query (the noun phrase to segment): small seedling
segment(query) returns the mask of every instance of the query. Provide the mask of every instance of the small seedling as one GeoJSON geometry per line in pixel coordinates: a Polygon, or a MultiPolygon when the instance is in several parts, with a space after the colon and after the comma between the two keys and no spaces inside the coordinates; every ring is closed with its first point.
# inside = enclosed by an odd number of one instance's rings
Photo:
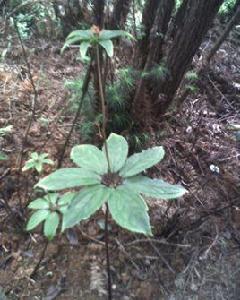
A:
{"type": "Polygon", "coordinates": [[[37,170],[38,173],[41,173],[45,164],[54,165],[54,162],[50,159],[48,159],[48,154],[46,153],[40,153],[34,152],[29,156],[31,157],[25,164],[22,170],[25,171],[30,169],[34,169],[37,170]]]}
{"type": "Polygon", "coordinates": [[[13,126],[12,125],[8,125],[8,126],[1,128],[0,129],[0,137],[2,137],[12,132],[13,126]]]}
{"type": "Polygon", "coordinates": [[[58,227],[60,223],[60,217],[64,212],[67,208],[70,202],[71,202],[75,195],[74,193],[67,193],[62,197],[56,193],[50,193],[45,196],[41,198],[35,200],[30,203],[28,207],[29,208],[35,211],[30,218],[27,225],[27,230],[31,230],[37,227],[40,223],[44,223],[43,230],[45,236],[50,240],[56,235],[58,227]]]}

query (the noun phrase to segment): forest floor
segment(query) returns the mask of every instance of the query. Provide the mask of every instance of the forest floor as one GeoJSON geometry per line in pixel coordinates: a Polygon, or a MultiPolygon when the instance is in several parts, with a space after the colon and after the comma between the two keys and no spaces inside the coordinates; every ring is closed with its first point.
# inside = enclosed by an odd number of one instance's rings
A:
{"type": "MultiPolygon", "coordinates": [[[[110,241],[111,270],[113,279],[113,291],[114,299],[129,300],[161,299],[172,300],[239,299],[240,253],[240,190],[239,181],[240,149],[234,133],[228,129],[230,124],[240,124],[240,100],[239,55],[235,46],[226,42],[222,52],[216,56],[208,82],[204,83],[218,105],[214,107],[209,100],[209,94],[200,89],[188,96],[180,112],[169,120],[159,125],[163,134],[160,139],[153,135],[149,143],[163,145],[166,151],[165,160],[150,170],[149,175],[154,178],[164,178],[170,182],[183,184],[190,193],[179,200],[166,202],[147,199],[150,209],[150,213],[154,236],[150,238],[128,233],[111,222],[110,241]]],[[[86,300],[105,299],[107,294],[106,283],[104,236],[101,227],[103,216],[102,211],[73,230],[57,238],[48,245],[45,255],[35,276],[31,276],[44,248],[45,242],[40,231],[30,234],[23,231],[29,212],[21,209],[34,197],[33,187],[40,177],[33,172],[19,172],[22,152],[24,163],[33,151],[49,153],[50,158],[56,162],[74,117],[69,110],[69,94],[64,87],[64,82],[69,79],[74,79],[82,70],[81,65],[75,61],[75,54],[69,51],[61,57],[53,46],[44,50],[28,54],[34,81],[38,90],[35,115],[26,141],[23,143],[33,104],[34,92],[27,76],[26,67],[20,53],[12,54],[0,68],[0,128],[9,125],[13,126],[12,133],[0,139],[1,148],[8,154],[9,159],[0,164],[0,299],[4,299],[4,294],[10,299],[54,299],[65,300],[82,299],[86,300]]],[[[70,165],[69,152],[72,146],[81,142],[79,132],[75,129],[63,165],[70,165]]],[[[47,167],[42,176],[47,174],[55,167],[47,167]]]]}

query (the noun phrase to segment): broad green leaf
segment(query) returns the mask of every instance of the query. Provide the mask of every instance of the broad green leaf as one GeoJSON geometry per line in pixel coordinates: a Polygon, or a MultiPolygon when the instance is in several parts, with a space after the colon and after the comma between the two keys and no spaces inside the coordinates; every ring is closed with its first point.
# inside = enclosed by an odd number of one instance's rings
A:
{"type": "Polygon", "coordinates": [[[48,201],[50,203],[53,205],[56,205],[57,201],[59,197],[59,194],[55,193],[50,193],[45,196],[45,197],[48,201]]]}
{"type": "Polygon", "coordinates": [[[76,195],[72,203],[63,216],[63,220],[62,231],[67,228],[70,228],[77,224],[82,220],[87,219],[99,209],[100,209],[103,203],[107,201],[110,189],[102,185],[91,187],[87,187],[80,191],[78,195],[76,195]]]}
{"type": "Polygon", "coordinates": [[[31,202],[28,206],[29,209],[37,210],[42,209],[49,209],[49,204],[47,200],[43,198],[38,198],[40,199],[37,199],[31,202]]]}
{"type": "Polygon", "coordinates": [[[131,38],[129,39],[134,39],[134,37],[132,35],[125,31],[121,30],[102,30],[101,32],[100,30],[100,34],[99,36],[100,40],[106,40],[122,37],[131,38]]]}
{"type": "Polygon", "coordinates": [[[85,58],[88,48],[91,46],[90,42],[86,41],[82,41],[84,42],[81,42],[80,47],[80,53],[82,58],[85,58]]]}
{"type": "Polygon", "coordinates": [[[120,172],[120,176],[126,177],[130,177],[136,175],[145,170],[153,166],[163,159],[165,153],[163,147],[159,146],[161,147],[154,147],[147,150],[142,151],[141,153],[137,153],[129,157],[126,162],[124,166],[120,172]]]}
{"type": "Polygon", "coordinates": [[[22,169],[22,171],[25,171],[35,167],[35,162],[32,160],[28,160],[30,161],[27,161],[22,169]]]}
{"type": "Polygon", "coordinates": [[[39,157],[38,153],[36,152],[34,152],[30,154],[30,156],[33,160],[37,160],[39,157]]]}
{"type": "Polygon", "coordinates": [[[124,186],[128,187],[128,188],[137,193],[143,194],[143,195],[159,199],[161,199],[165,200],[178,198],[185,194],[187,192],[185,188],[180,185],[173,185],[158,179],[151,179],[147,177],[143,176],[138,176],[134,177],[128,178],[124,181],[124,186]]]}
{"type": "Polygon", "coordinates": [[[39,210],[34,213],[33,213],[28,222],[27,225],[26,229],[29,231],[35,228],[36,227],[47,218],[50,213],[48,210],[39,210]]]}
{"type": "Polygon", "coordinates": [[[54,161],[50,159],[44,159],[44,161],[43,161],[45,164],[54,165],[54,161]]]}
{"type": "Polygon", "coordinates": [[[69,47],[69,46],[78,43],[76,44],[80,44],[82,40],[83,41],[89,41],[89,39],[83,39],[77,36],[75,37],[73,37],[66,40],[64,45],[62,49],[61,50],[61,55],[65,50],[65,49],[69,47]]]}
{"type": "Polygon", "coordinates": [[[75,30],[73,31],[67,36],[66,41],[73,38],[79,38],[79,40],[89,40],[93,37],[93,33],[92,30],[75,30]]]}
{"type": "Polygon", "coordinates": [[[57,212],[52,212],[47,218],[44,224],[44,235],[50,240],[52,240],[56,234],[57,229],[59,224],[59,217],[57,212]]]}
{"type": "Polygon", "coordinates": [[[152,235],[151,230],[149,217],[146,204],[141,196],[129,190],[122,187],[116,189],[112,189],[112,193],[110,195],[108,202],[110,211],[113,218],[117,224],[124,228],[134,232],[142,233],[146,235],[152,235]]]}
{"type": "Polygon", "coordinates": [[[39,159],[42,160],[43,160],[48,157],[48,153],[42,153],[39,155],[39,159]]]}
{"type": "Polygon", "coordinates": [[[107,173],[108,168],[107,161],[107,160],[103,152],[96,147],[92,145],[80,145],[73,147],[73,148],[71,152],[71,158],[75,164],[76,164],[80,167],[84,168],[84,169],[92,171],[102,175],[103,174],[107,173]]]}
{"type": "Polygon", "coordinates": [[[99,184],[101,180],[100,176],[88,170],[79,168],[65,168],[57,170],[48,176],[40,180],[36,187],[39,187],[45,190],[55,191],[70,188],[87,185],[92,185],[99,184]]]}
{"type": "Polygon", "coordinates": [[[108,40],[100,40],[99,43],[106,51],[108,56],[111,57],[112,57],[114,53],[114,48],[113,43],[110,39],[108,40]]]}
{"type": "Polygon", "coordinates": [[[7,155],[6,155],[2,152],[0,150],[0,162],[2,160],[6,160],[8,158],[7,155]]]}
{"type": "Polygon", "coordinates": [[[36,162],[35,165],[35,169],[39,172],[37,173],[41,173],[41,172],[43,168],[43,166],[42,162],[38,161],[40,162],[36,162]]]}
{"type": "MultiPolygon", "coordinates": [[[[127,142],[124,137],[121,136],[114,133],[111,133],[107,140],[108,153],[109,157],[110,163],[111,172],[116,172],[120,170],[124,165],[126,161],[128,153],[128,146],[127,142]]],[[[105,150],[105,146],[103,146],[103,151],[106,152],[105,150]]]]}
{"type": "Polygon", "coordinates": [[[65,193],[58,201],[58,209],[61,213],[65,213],[68,207],[75,198],[77,194],[78,193],[71,192],[67,192],[69,193],[65,193]]]}
{"type": "Polygon", "coordinates": [[[91,30],[76,30],[72,32],[66,37],[65,43],[62,49],[61,48],[61,53],[63,53],[66,48],[73,44],[75,44],[82,41],[90,41],[93,36],[93,34],[91,30]]]}

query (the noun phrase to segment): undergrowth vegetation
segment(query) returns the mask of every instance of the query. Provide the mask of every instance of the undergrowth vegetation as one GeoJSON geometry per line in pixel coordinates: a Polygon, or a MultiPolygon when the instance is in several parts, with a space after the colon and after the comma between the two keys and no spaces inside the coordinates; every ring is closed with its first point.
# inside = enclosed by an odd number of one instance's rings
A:
{"type": "Polygon", "coordinates": [[[239,52],[239,1],[227,0],[162,0],[66,1],[0,0],[0,38],[3,43],[0,49],[0,181],[0,298],[18,299],[27,297],[40,299],[101,299],[107,296],[109,300],[116,299],[208,299],[226,299],[235,293],[235,284],[228,284],[237,275],[221,277],[221,261],[230,262],[231,270],[240,263],[233,257],[239,247],[239,178],[238,174],[240,130],[239,125],[239,82],[238,78],[239,52]]]}

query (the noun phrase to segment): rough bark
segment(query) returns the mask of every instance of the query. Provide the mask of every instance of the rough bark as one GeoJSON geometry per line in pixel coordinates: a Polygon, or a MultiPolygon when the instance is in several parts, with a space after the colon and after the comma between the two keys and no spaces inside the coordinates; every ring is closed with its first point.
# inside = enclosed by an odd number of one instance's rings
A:
{"type": "Polygon", "coordinates": [[[110,21],[110,25],[109,25],[111,29],[124,29],[128,14],[130,10],[131,4],[131,0],[116,0],[115,3],[112,15],[110,21]]]}
{"type": "MultiPolygon", "coordinates": [[[[168,24],[170,20],[173,9],[175,5],[175,0],[161,0],[158,7],[153,24],[152,28],[149,35],[149,50],[146,59],[144,68],[143,73],[146,74],[150,71],[152,67],[159,63],[162,56],[162,48],[164,43],[164,39],[168,29],[168,24]]],[[[133,108],[135,111],[135,114],[139,114],[139,109],[135,110],[136,107],[140,108],[140,111],[142,105],[145,100],[143,95],[145,95],[151,84],[153,78],[142,78],[138,86],[133,102],[133,108]]]]}
{"type": "Polygon", "coordinates": [[[158,0],[147,0],[144,7],[142,17],[143,35],[143,37],[140,43],[140,48],[139,46],[142,60],[141,58],[141,67],[144,67],[147,57],[149,49],[149,45],[150,33],[151,30],[153,25],[160,1],[158,0]]]}
{"type": "Polygon", "coordinates": [[[185,17],[179,29],[177,30],[176,35],[166,58],[166,67],[167,67],[169,76],[160,81],[156,82],[156,88],[153,93],[155,100],[159,94],[165,94],[165,101],[160,101],[156,110],[158,115],[159,114],[165,113],[171,104],[175,94],[181,82],[186,71],[191,63],[193,58],[218,11],[220,6],[223,2],[223,0],[191,0],[187,6],[186,5],[185,17]]]}
{"type": "Polygon", "coordinates": [[[177,31],[178,30],[182,27],[184,19],[185,19],[185,14],[187,11],[187,7],[189,6],[190,2],[190,0],[184,0],[178,9],[175,15],[172,26],[171,32],[169,32],[169,35],[173,40],[175,36],[177,31]]]}
{"type": "Polygon", "coordinates": [[[57,18],[61,21],[63,32],[64,35],[66,35],[72,31],[76,26],[77,28],[78,23],[84,20],[83,10],[82,9],[80,5],[78,0],[70,0],[68,1],[64,0],[58,1],[60,0],[55,0],[54,2],[53,0],[53,5],[55,12],[57,18]],[[60,7],[61,5],[64,9],[64,13],[63,15],[60,9],[60,7]]]}
{"type": "Polygon", "coordinates": [[[167,33],[169,21],[170,21],[171,15],[175,5],[175,0],[161,0],[160,2],[150,34],[150,47],[147,60],[147,65],[148,63],[151,68],[151,64],[158,63],[162,57],[162,49],[166,33],[167,33]]]}
{"type": "Polygon", "coordinates": [[[104,16],[105,0],[94,0],[93,3],[93,8],[94,20],[94,24],[98,26],[101,30],[104,26],[104,16]]]}
{"type": "Polygon", "coordinates": [[[212,48],[207,56],[206,61],[207,64],[209,64],[212,58],[216,53],[218,51],[222,44],[225,40],[234,26],[239,23],[240,19],[240,2],[239,5],[235,13],[231,19],[228,23],[225,29],[222,33],[219,38],[215,44],[212,48]]]}

